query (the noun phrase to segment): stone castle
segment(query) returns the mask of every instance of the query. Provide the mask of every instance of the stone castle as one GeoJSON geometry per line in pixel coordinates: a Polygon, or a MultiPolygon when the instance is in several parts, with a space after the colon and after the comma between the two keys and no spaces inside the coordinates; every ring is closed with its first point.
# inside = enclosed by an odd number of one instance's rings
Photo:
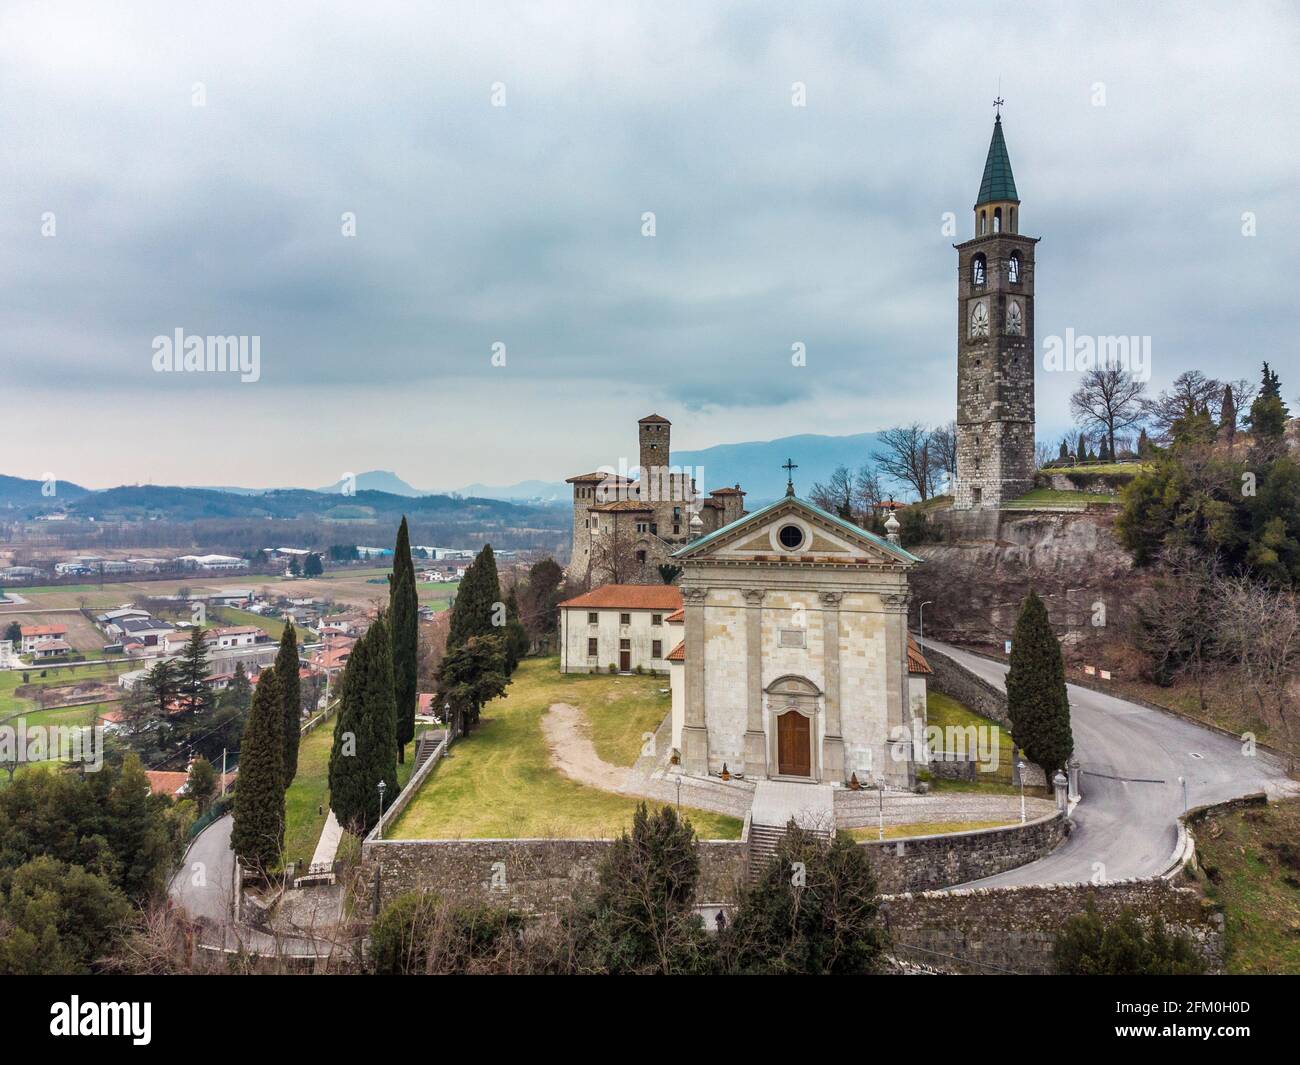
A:
{"type": "Polygon", "coordinates": [[[573,487],[573,537],[568,576],[593,587],[607,583],[625,584],[661,582],[658,566],[669,562],[672,553],[692,540],[722,528],[744,515],[744,493],[739,485],[714,490],[705,495],[696,486],[694,472],[670,466],[671,422],[655,413],[639,419],[639,466],[627,471],[602,470],[566,478],[573,487]]]}
{"type": "Polygon", "coordinates": [[[959,259],[957,346],[958,355],[957,456],[954,498],[955,509],[994,508],[1031,490],[1035,474],[1034,297],[1035,238],[1020,234],[1018,195],[998,114],[975,207],[975,237],[955,246],[959,259]]]}

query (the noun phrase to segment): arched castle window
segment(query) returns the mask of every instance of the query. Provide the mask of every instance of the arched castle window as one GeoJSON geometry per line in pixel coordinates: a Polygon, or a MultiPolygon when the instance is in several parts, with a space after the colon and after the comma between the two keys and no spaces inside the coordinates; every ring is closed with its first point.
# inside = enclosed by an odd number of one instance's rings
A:
{"type": "Polygon", "coordinates": [[[979,235],[984,235],[986,231],[986,212],[982,211],[979,214],[979,235]]]}
{"type": "Polygon", "coordinates": [[[1001,207],[995,208],[993,216],[993,232],[997,233],[1001,231],[1002,216],[1001,207]]]}
{"type": "Polygon", "coordinates": [[[1008,265],[1008,280],[1012,283],[1018,283],[1020,279],[1021,260],[1018,252],[1012,252],[1008,265]]]}
{"type": "Polygon", "coordinates": [[[978,286],[983,286],[986,282],[986,257],[981,253],[974,256],[971,261],[971,284],[978,286]]]}

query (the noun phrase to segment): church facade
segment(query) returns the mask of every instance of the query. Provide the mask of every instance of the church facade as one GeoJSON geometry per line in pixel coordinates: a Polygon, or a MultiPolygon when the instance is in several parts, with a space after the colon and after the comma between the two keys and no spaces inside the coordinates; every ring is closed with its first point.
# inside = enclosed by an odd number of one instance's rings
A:
{"type": "Polygon", "coordinates": [[[623,473],[611,470],[597,471],[566,478],[573,487],[573,534],[568,576],[593,588],[603,584],[661,583],[658,565],[669,562],[673,552],[690,541],[718,529],[743,515],[745,494],[739,484],[702,493],[691,470],[679,470],[670,464],[671,421],[652,413],[638,421],[638,466],[623,473]]]}
{"type": "Polygon", "coordinates": [[[788,495],[676,551],[672,559],[681,565],[682,615],[668,620],[681,623],[683,638],[670,655],[673,696],[673,743],[685,773],[695,775],[742,774],[747,777],[843,785],[855,774],[859,782],[909,788],[916,780],[912,744],[898,738],[909,733],[908,573],[920,560],[894,542],[873,535],[793,495],[788,495]]]}
{"type": "Polygon", "coordinates": [[[959,271],[957,339],[958,371],[957,422],[957,466],[954,488],[954,509],[995,508],[1032,490],[1035,472],[1034,301],[1035,249],[1038,239],[1020,233],[1020,203],[998,114],[974,211],[975,237],[957,246],[959,271]]]}

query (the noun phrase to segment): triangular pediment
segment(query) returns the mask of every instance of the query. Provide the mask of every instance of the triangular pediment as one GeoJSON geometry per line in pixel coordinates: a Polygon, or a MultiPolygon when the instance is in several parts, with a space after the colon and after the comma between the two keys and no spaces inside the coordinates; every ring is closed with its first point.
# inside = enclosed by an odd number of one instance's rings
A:
{"type": "Polygon", "coordinates": [[[729,561],[863,564],[909,566],[919,560],[902,548],[836,517],[799,498],[788,496],[680,549],[673,557],[680,559],[729,561]]]}

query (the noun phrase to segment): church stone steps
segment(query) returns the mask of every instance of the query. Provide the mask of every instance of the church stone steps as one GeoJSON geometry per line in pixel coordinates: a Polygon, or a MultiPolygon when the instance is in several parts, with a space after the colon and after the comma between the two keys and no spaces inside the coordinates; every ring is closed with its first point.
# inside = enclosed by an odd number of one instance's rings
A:
{"type": "MultiPolygon", "coordinates": [[[[748,877],[751,884],[757,883],[770,862],[787,830],[783,827],[755,824],[751,824],[749,833],[748,866],[748,877]]],[[[829,840],[832,834],[828,831],[810,830],[814,835],[829,840]]]]}

